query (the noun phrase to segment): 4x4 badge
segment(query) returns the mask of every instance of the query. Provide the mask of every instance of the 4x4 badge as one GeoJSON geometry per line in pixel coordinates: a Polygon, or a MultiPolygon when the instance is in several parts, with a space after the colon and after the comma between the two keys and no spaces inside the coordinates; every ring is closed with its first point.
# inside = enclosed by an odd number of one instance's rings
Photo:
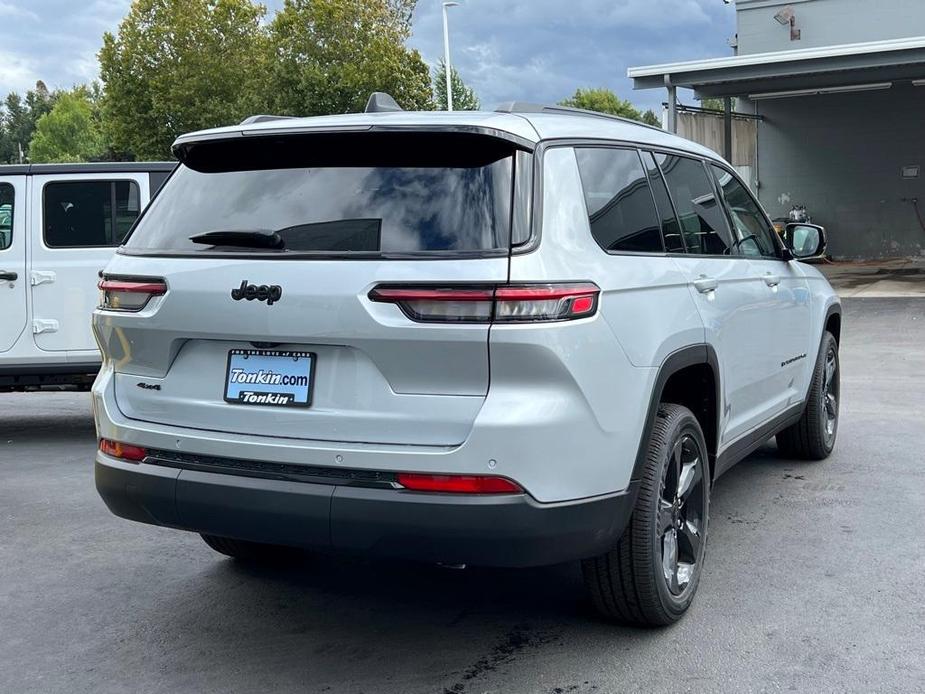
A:
{"type": "Polygon", "coordinates": [[[281,299],[282,293],[282,288],[278,285],[258,285],[248,284],[248,280],[243,280],[240,286],[231,290],[231,296],[233,300],[238,301],[245,299],[249,301],[255,300],[262,301],[266,301],[268,306],[273,304],[281,299]]]}

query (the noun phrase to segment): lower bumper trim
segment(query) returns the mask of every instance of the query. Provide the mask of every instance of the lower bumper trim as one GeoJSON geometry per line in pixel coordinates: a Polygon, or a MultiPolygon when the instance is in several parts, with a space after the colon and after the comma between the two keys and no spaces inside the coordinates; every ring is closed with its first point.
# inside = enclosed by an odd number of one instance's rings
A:
{"type": "Polygon", "coordinates": [[[591,499],[541,505],[526,494],[460,495],[258,478],[124,462],[99,454],[95,466],[96,488],[112,512],[123,518],[193,531],[259,542],[433,562],[508,567],[547,565],[596,555],[611,549],[628,522],[635,499],[635,485],[623,492],[591,499]]]}

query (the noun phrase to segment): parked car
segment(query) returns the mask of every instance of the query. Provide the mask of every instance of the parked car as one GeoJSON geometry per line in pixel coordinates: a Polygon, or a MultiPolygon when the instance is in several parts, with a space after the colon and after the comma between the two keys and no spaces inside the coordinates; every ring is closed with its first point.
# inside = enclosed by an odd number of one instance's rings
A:
{"type": "MultiPolygon", "coordinates": [[[[105,360],[92,392],[100,447],[95,460],[96,487],[110,509],[123,518],[198,532],[214,550],[246,560],[275,558],[292,546],[443,563],[525,567],[580,559],[591,597],[600,613],[623,622],[658,626],[676,621],[690,605],[702,575],[712,483],[731,466],[776,434],[781,455],[820,460],[832,452],[838,426],[840,306],[826,279],[781,244],[768,218],[729,165],[709,150],[659,130],[599,114],[513,103],[496,112],[406,113],[374,94],[368,113],[299,119],[254,118],[241,125],[183,135],[173,147],[180,164],[105,270],[93,323],[105,360]]],[[[820,238],[799,248],[805,258],[822,253],[820,238]]]]}
{"type": "Polygon", "coordinates": [[[0,392],[52,384],[75,384],[89,388],[99,368],[101,358],[90,327],[90,316],[97,303],[96,282],[100,273],[150,197],[176,164],[166,163],[99,163],[0,166],[0,392]]]}

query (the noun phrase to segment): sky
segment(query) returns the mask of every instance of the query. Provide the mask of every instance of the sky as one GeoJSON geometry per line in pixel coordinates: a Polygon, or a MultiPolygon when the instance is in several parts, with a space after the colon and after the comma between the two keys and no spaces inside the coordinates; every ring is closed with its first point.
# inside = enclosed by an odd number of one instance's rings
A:
{"type": "MultiPolygon", "coordinates": [[[[626,78],[626,67],[732,55],[726,40],[734,34],[734,8],[720,0],[459,0],[461,5],[450,9],[451,61],[466,82],[475,89],[485,109],[513,99],[551,104],[569,96],[579,87],[607,87],[644,108],[656,108],[664,98],[663,90],[633,92],[631,81],[626,78]]],[[[66,88],[95,79],[98,71],[96,57],[104,31],[116,31],[132,0],[0,0],[0,97],[11,90],[24,91],[41,79],[51,88],[66,88]]],[[[414,19],[414,34],[410,43],[432,65],[443,55],[441,0],[419,0],[414,19]]],[[[271,12],[282,6],[283,0],[264,0],[271,12]]]]}

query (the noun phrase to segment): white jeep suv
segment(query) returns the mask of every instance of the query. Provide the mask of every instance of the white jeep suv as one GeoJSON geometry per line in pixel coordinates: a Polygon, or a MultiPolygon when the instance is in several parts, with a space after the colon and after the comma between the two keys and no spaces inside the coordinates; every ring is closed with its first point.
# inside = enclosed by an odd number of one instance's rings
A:
{"type": "Polygon", "coordinates": [[[581,559],[592,601],[603,614],[620,621],[658,626],[676,621],[690,605],[703,569],[711,486],[719,475],[774,435],[782,456],[822,459],[833,450],[838,418],[840,311],[838,299],[820,273],[795,258],[821,255],[825,241],[812,226],[793,230],[800,248],[784,248],[769,219],[729,165],[711,151],[660,130],[597,114],[514,103],[493,112],[403,113],[382,95],[374,95],[365,114],[297,119],[257,117],[235,126],[184,135],[173,146],[180,163],[104,271],[93,326],[105,360],[92,391],[99,445],[95,468],[97,489],[113,513],[129,519],[194,531],[217,551],[244,559],[270,558],[299,547],[457,564],[532,566],[581,559]]]}

